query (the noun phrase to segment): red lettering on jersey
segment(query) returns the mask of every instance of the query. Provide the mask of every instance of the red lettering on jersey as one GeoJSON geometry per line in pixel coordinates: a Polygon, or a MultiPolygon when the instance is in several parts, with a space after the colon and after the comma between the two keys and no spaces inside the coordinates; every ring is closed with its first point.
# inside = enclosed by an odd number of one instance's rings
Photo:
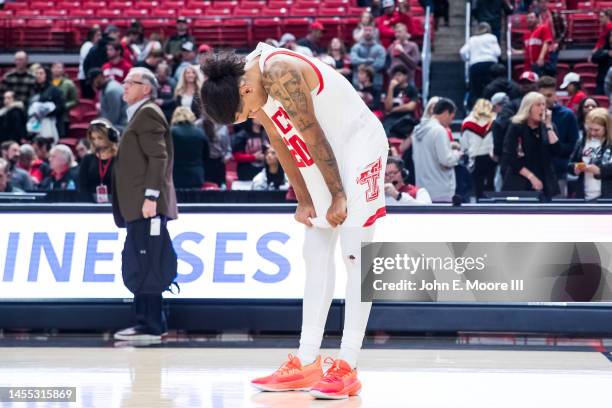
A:
{"type": "Polygon", "coordinates": [[[367,202],[373,201],[378,198],[380,193],[380,189],[378,183],[382,167],[381,164],[381,157],[377,161],[370,164],[366,167],[365,171],[363,171],[357,179],[357,183],[362,185],[367,184],[366,197],[367,202]]]}
{"type": "Polygon", "coordinates": [[[277,111],[271,118],[272,120],[278,127],[281,131],[285,135],[290,132],[293,128],[288,115],[285,110],[281,106],[277,111]],[[280,120],[280,118],[283,118],[285,123],[283,124],[280,120]]]}

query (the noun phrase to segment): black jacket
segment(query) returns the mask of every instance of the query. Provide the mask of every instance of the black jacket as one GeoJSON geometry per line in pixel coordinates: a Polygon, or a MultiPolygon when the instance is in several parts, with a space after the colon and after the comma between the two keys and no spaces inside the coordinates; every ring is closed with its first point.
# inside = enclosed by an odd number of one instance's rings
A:
{"type": "Polygon", "coordinates": [[[504,13],[511,14],[513,10],[509,6],[506,0],[477,0],[472,3],[475,17],[478,21],[490,22],[495,21],[499,21],[504,13]]]}
{"type": "Polygon", "coordinates": [[[604,88],[605,78],[609,69],[612,64],[612,57],[609,56],[610,49],[608,41],[605,46],[595,51],[592,57],[592,61],[598,65],[598,68],[596,82],[596,94],[604,94],[604,88]]]}
{"type": "Polygon", "coordinates": [[[561,146],[559,142],[552,144],[548,142],[546,126],[542,123],[537,131],[539,137],[533,139],[532,132],[526,124],[517,124],[511,123],[505,136],[501,166],[503,178],[503,191],[533,191],[530,181],[518,173],[522,167],[526,167],[540,179],[544,186],[543,192],[548,199],[560,193],[558,182],[553,165],[553,160],[561,151],[561,146]]]}
{"type": "MultiPolygon", "coordinates": [[[[602,147],[596,155],[593,164],[600,168],[600,175],[594,178],[599,179],[602,181],[601,188],[601,198],[612,198],[612,146],[604,141],[602,147]]],[[[568,165],[568,173],[575,175],[575,164],[583,161],[582,158],[582,153],[586,142],[586,138],[581,138],[576,144],[568,165]]],[[[584,173],[580,173],[578,177],[578,185],[576,198],[584,198],[584,173]]]]}
{"type": "Polygon", "coordinates": [[[174,184],[176,188],[201,188],[205,180],[204,163],[209,157],[209,141],[202,129],[188,123],[179,123],[171,127],[171,132],[174,145],[174,167],[173,174],[174,184]]]}
{"type": "Polygon", "coordinates": [[[88,53],[83,63],[83,67],[85,75],[93,68],[101,68],[108,60],[106,49],[107,45],[113,41],[112,38],[105,34],[98,43],[94,44],[88,53]]]}
{"type": "Polygon", "coordinates": [[[26,123],[27,119],[25,110],[22,102],[15,102],[14,104],[6,108],[0,109],[0,143],[9,140],[20,141],[27,137],[26,123]]]}
{"type": "Polygon", "coordinates": [[[489,100],[498,92],[503,92],[507,94],[509,99],[513,100],[521,97],[520,90],[516,82],[509,80],[505,78],[496,78],[491,82],[484,88],[482,97],[489,100]]]}
{"type": "Polygon", "coordinates": [[[112,188],[112,175],[114,160],[112,157],[110,164],[106,161],[103,162],[102,170],[104,170],[104,165],[108,166],[102,180],[100,178],[100,159],[94,154],[86,154],[83,158],[79,166],[79,191],[82,201],[89,202],[95,202],[96,188],[101,184],[106,185],[108,194],[110,195],[112,188]]]}

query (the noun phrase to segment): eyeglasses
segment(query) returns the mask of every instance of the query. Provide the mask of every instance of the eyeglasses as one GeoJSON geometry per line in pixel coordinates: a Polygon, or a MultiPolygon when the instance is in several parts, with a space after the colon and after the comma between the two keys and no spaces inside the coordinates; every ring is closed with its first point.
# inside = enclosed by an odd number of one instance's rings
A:
{"type": "Polygon", "coordinates": [[[140,85],[145,85],[145,83],[140,81],[130,80],[124,80],[123,83],[124,87],[126,85],[130,85],[130,86],[135,84],[140,85]]]}
{"type": "Polygon", "coordinates": [[[399,169],[394,171],[388,171],[386,172],[386,176],[392,177],[400,173],[399,169]]]}

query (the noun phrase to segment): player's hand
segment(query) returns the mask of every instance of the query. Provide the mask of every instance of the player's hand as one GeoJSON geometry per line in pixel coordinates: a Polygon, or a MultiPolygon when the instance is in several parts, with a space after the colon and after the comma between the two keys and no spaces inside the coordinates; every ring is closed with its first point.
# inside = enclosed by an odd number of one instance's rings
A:
{"type": "Polygon", "coordinates": [[[142,209],[143,218],[152,218],[156,216],[157,215],[156,211],[156,207],[157,203],[158,202],[146,199],[145,198],[142,209]]]}
{"type": "Polygon", "coordinates": [[[296,221],[310,227],[314,226],[310,220],[312,218],[316,218],[316,213],[313,204],[306,204],[298,203],[294,217],[296,221]]]}
{"type": "Polygon", "coordinates": [[[346,196],[343,194],[337,195],[332,198],[332,202],[327,212],[326,218],[328,222],[332,227],[336,227],[344,222],[347,216],[347,203],[346,196]]]}

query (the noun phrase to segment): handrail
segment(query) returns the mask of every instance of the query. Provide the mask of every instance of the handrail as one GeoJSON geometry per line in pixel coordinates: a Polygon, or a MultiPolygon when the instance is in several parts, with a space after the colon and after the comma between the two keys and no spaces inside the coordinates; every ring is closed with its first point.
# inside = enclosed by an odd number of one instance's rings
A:
{"type": "MultiPolygon", "coordinates": [[[[471,32],[471,2],[467,0],[466,4],[466,8],[465,31],[465,44],[467,44],[470,38],[471,32]]],[[[465,70],[465,79],[466,89],[469,89],[469,85],[470,81],[469,76],[469,60],[464,62],[465,70]]]]}
{"type": "Polygon", "coordinates": [[[512,79],[512,19],[508,15],[507,20],[506,43],[507,48],[506,52],[507,58],[507,79],[510,80],[512,79]]]}
{"type": "Polygon", "coordinates": [[[425,106],[429,98],[430,77],[431,55],[431,8],[429,5],[426,9],[425,20],[425,31],[423,40],[423,44],[421,56],[422,64],[422,93],[423,105],[425,106]]]}

